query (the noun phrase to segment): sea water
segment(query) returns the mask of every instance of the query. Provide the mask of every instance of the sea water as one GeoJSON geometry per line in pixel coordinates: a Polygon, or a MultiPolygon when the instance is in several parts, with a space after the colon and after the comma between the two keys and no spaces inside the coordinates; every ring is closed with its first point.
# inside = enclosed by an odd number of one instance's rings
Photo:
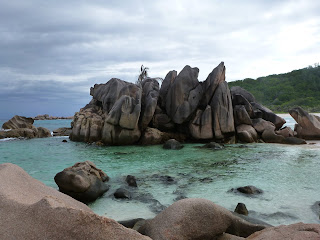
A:
{"type": "MultiPolygon", "coordinates": [[[[95,213],[118,220],[123,220],[140,217],[145,218],[151,218],[163,207],[167,207],[179,198],[206,198],[232,211],[239,202],[245,203],[249,211],[249,216],[263,220],[273,225],[289,224],[301,221],[307,223],[319,223],[319,217],[310,207],[320,200],[319,184],[320,180],[319,168],[320,164],[320,143],[296,146],[277,144],[239,144],[229,145],[224,149],[220,150],[200,149],[201,144],[186,144],[182,150],[164,150],[161,145],[151,146],[111,146],[103,147],[70,141],[67,137],[53,137],[40,139],[0,141],[0,163],[10,162],[19,165],[33,177],[54,188],[58,189],[54,181],[55,174],[77,162],[89,160],[93,162],[110,176],[110,189],[100,199],[88,205],[95,213]],[[129,200],[118,200],[114,198],[113,194],[117,188],[125,186],[125,177],[130,174],[137,178],[138,187],[134,192],[134,197],[129,200]],[[231,189],[248,185],[253,185],[263,190],[263,194],[251,197],[231,191],[231,189]],[[63,138],[69,141],[67,143],[62,142],[63,138]]],[[[53,130],[60,127],[69,127],[71,120],[45,120],[35,122],[34,126],[42,126],[53,130]]],[[[293,119],[285,115],[288,125],[293,127],[294,123],[293,119]]],[[[0,121],[1,126],[4,121],[0,121]]]]}

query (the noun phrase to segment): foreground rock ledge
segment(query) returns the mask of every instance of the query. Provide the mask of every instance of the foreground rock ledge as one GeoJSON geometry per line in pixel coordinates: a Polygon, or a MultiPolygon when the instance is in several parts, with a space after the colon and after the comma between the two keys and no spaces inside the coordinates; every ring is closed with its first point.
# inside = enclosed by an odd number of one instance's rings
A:
{"type": "Polygon", "coordinates": [[[52,188],[46,186],[42,183],[28,175],[23,169],[13,164],[7,163],[0,165],[0,204],[1,208],[0,215],[0,227],[1,239],[11,240],[40,239],[88,239],[121,240],[150,240],[150,238],[142,235],[135,231],[124,227],[111,219],[99,216],[92,212],[92,210],[85,205],[62,193],[52,188]]]}

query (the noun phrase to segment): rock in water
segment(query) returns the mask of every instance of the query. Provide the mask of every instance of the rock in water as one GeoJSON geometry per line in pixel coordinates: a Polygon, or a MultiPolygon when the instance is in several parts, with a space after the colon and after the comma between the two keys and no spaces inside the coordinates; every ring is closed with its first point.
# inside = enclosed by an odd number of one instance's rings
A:
{"type": "Polygon", "coordinates": [[[172,119],[174,123],[181,124],[187,121],[190,117],[195,111],[198,106],[200,100],[202,96],[202,88],[198,80],[199,68],[192,68],[187,65],[183,69],[178,75],[171,83],[170,87],[166,96],[166,112],[171,119],[172,119]]]}
{"type": "Polygon", "coordinates": [[[264,229],[264,226],[249,223],[244,220],[233,215],[231,212],[224,208],[219,206],[208,200],[202,199],[182,199],[174,203],[151,220],[147,220],[145,224],[138,231],[148,236],[155,240],[182,240],[199,239],[203,240],[216,239],[225,232],[234,235],[246,237],[255,232],[264,229]]]}
{"type": "Polygon", "coordinates": [[[0,203],[1,207],[0,216],[0,227],[1,239],[13,239],[17,240],[32,239],[94,239],[117,240],[152,240],[148,237],[144,236],[133,230],[124,227],[113,220],[108,218],[99,216],[92,212],[92,210],[84,204],[52,188],[48,187],[42,183],[28,175],[25,171],[16,165],[7,163],[0,165],[0,203]]]}
{"type": "Polygon", "coordinates": [[[60,191],[82,202],[86,203],[94,201],[109,189],[109,186],[104,183],[110,179],[103,171],[99,169],[90,161],[76,163],[76,164],[71,167],[65,169],[61,172],[57,173],[54,179],[59,188],[60,191]]]}
{"type": "Polygon", "coordinates": [[[16,115],[8,121],[3,124],[2,127],[4,129],[12,129],[27,128],[31,129],[35,127],[33,127],[34,120],[32,118],[28,118],[21,116],[16,115]]]}
{"type": "Polygon", "coordinates": [[[234,211],[235,212],[242,215],[248,216],[248,211],[245,204],[243,203],[238,203],[234,211]]]}
{"type": "Polygon", "coordinates": [[[174,139],[169,139],[163,146],[164,149],[168,149],[179,150],[183,148],[184,147],[181,143],[174,139]]]}
{"type": "Polygon", "coordinates": [[[51,137],[51,133],[48,129],[41,127],[36,128],[33,124],[34,120],[32,118],[28,118],[15,115],[12,119],[11,119],[5,123],[1,126],[5,129],[12,129],[9,131],[0,131],[0,138],[38,138],[51,137]]]}
{"type": "Polygon", "coordinates": [[[294,130],[297,132],[297,137],[309,140],[315,140],[320,139],[320,119],[318,116],[310,114],[305,111],[302,108],[299,107],[289,110],[290,115],[294,118],[297,123],[294,130]]]}

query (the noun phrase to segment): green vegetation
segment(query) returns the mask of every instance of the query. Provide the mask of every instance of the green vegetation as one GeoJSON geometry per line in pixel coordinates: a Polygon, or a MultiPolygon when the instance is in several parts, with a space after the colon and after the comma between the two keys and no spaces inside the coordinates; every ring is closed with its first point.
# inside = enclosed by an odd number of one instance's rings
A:
{"type": "Polygon", "coordinates": [[[248,78],[228,83],[230,88],[233,86],[239,86],[245,89],[254,95],[257,101],[267,107],[276,112],[287,112],[291,108],[299,106],[309,112],[320,112],[320,68],[319,64],[315,64],[312,68],[312,66],[302,69],[283,74],[273,75],[257,78],[256,80],[248,78]]]}

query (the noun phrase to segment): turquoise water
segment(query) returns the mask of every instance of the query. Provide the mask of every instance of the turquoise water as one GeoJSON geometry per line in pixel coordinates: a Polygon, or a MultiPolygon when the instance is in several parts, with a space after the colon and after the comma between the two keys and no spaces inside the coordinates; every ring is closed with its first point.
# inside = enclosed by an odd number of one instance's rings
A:
{"type": "MultiPolygon", "coordinates": [[[[316,201],[320,201],[319,185],[320,181],[319,169],[320,161],[320,144],[299,146],[292,146],[276,144],[247,144],[245,148],[238,144],[231,145],[222,150],[215,151],[197,148],[198,144],[186,144],[182,150],[177,151],[163,150],[161,146],[151,146],[145,147],[137,146],[99,147],[82,143],[71,142],[65,143],[61,141],[67,137],[53,137],[44,139],[0,141],[0,163],[7,162],[15,163],[23,168],[32,176],[49,186],[57,188],[53,179],[56,173],[70,166],[79,161],[91,160],[110,176],[110,190],[94,203],[89,205],[96,213],[119,220],[141,217],[147,218],[155,216],[154,208],[161,206],[169,206],[178,196],[206,198],[233,211],[239,201],[246,204],[250,215],[274,225],[295,223],[300,221],[308,223],[319,223],[319,216],[312,212],[311,207],[316,201]],[[124,178],[130,174],[136,176],[139,186],[134,197],[130,200],[116,200],[112,196],[117,187],[124,186],[124,178]],[[247,185],[253,185],[264,190],[264,194],[251,198],[231,192],[230,189],[247,185]],[[167,183],[160,176],[171,176],[175,181],[167,183]]],[[[70,120],[54,120],[50,121],[36,121],[34,125],[47,127],[51,130],[60,127],[70,125],[70,120]]]]}

